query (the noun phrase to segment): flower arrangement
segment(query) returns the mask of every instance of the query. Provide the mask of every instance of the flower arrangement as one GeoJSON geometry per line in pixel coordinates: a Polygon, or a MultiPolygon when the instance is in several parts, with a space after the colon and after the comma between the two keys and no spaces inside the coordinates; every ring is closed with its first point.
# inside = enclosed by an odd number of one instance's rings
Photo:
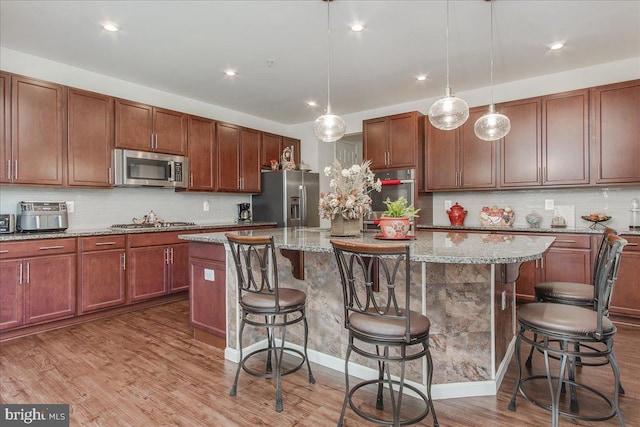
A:
{"type": "Polygon", "coordinates": [[[319,212],[322,218],[334,219],[338,214],[347,219],[359,219],[370,213],[372,201],[369,195],[371,191],[381,191],[381,179],[376,180],[374,174],[370,169],[371,161],[364,161],[361,165],[355,164],[348,168],[343,168],[340,162],[336,159],[332,166],[324,167],[324,175],[332,177],[329,184],[331,191],[327,193],[321,193],[319,204],[319,212]]]}

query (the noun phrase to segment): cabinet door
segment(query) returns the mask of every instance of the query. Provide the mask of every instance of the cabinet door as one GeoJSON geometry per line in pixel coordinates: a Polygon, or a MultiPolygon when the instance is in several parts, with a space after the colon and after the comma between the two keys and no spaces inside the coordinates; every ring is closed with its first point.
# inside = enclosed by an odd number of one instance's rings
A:
{"type": "Polygon", "coordinates": [[[63,155],[64,91],[62,86],[21,77],[13,76],[11,92],[12,100],[11,111],[12,119],[11,128],[12,136],[13,182],[24,184],[40,184],[63,185],[63,155]]]}
{"type": "Polygon", "coordinates": [[[118,250],[108,250],[82,253],[80,270],[81,280],[81,300],[80,309],[82,313],[125,304],[125,251],[120,249],[118,250]]]}
{"type": "Polygon", "coordinates": [[[76,314],[76,255],[59,255],[34,258],[28,258],[24,260],[24,266],[23,277],[26,282],[25,295],[25,324],[29,324],[71,317],[76,314]]]}
{"type": "Polygon", "coordinates": [[[542,181],[543,185],[589,184],[589,90],[583,90],[542,97],[542,146],[543,166],[542,181]]]}
{"type": "Polygon", "coordinates": [[[218,153],[217,157],[218,165],[218,189],[222,191],[238,191],[240,187],[240,180],[239,171],[240,163],[239,152],[240,130],[237,126],[224,123],[217,123],[216,134],[217,132],[217,147],[218,153]]]}
{"type": "Polygon", "coordinates": [[[640,134],[640,80],[599,87],[594,90],[595,118],[595,150],[596,184],[640,182],[640,144],[637,139],[640,134]]]}
{"type": "Polygon", "coordinates": [[[6,183],[11,181],[11,174],[12,170],[10,136],[10,75],[0,72],[0,183],[6,183]]]}
{"type": "MultiPolygon", "coordinates": [[[[280,160],[283,144],[283,139],[281,136],[268,133],[262,133],[262,145],[261,164],[262,168],[270,169],[271,165],[271,160],[275,160],[280,164],[281,158],[280,160]]],[[[294,155],[296,154],[294,150],[294,155]]]]}
{"type": "Polygon", "coordinates": [[[240,133],[241,155],[241,173],[242,183],[241,190],[244,192],[259,193],[261,190],[261,175],[260,148],[261,132],[255,130],[242,128],[240,133]]]}
{"type": "Polygon", "coordinates": [[[301,141],[298,139],[291,138],[287,137],[283,137],[282,146],[283,148],[292,146],[293,148],[293,154],[294,162],[297,164],[301,163],[301,141]]]}
{"type": "Polygon", "coordinates": [[[103,95],[69,88],[68,99],[68,185],[73,186],[111,187],[111,172],[112,152],[114,144],[113,123],[114,109],[113,98],[103,95]]]}
{"type": "Polygon", "coordinates": [[[416,168],[418,156],[418,130],[419,124],[417,112],[410,112],[387,117],[387,126],[388,132],[387,139],[388,137],[387,149],[388,153],[387,160],[387,166],[395,168],[416,168]]]}
{"type": "Polygon", "coordinates": [[[457,144],[458,134],[457,130],[449,131],[439,130],[427,122],[426,139],[426,189],[429,191],[455,189],[458,187],[458,163],[457,144]]]}
{"type": "Polygon", "coordinates": [[[0,331],[17,327],[23,324],[23,305],[24,301],[23,296],[22,265],[22,260],[10,260],[6,261],[0,261],[0,331]]]}
{"type": "Polygon", "coordinates": [[[189,246],[188,242],[183,244],[176,244],[171,246],[170,251],[170,259],[171,279],[169,285],[169,292],[176,292],[186,290],[189,288],[189,246]]]}
{"type": "Polygon", "coordinates": [[[148,151],[152,151],[152,107],[150,106],[120,99],[115,99],[115,147],[120,148],[148,151]]]}
{"type": "Polygon", "coordinates": [[[216,191],[216,171],[217,167],[216,150],[216,130],[215,122],[211,120],[197,117],[189,116],[189,122],[188,139],[189,153],[190,189],[195,190],[216,191]]]}
{"type": "Polygon", "coordinates": [[[363,156],[364,160],[371,160],[371,164],[370,168],[373,170],[380,169],[384,169],[387,165],[387,122],[385,117],[372,119],[363,121],[363,156]]]}
{"type": "Polygon", "coordinates": [[[486,141],[479,139],[475,134],[474,127],[475,121],[488,111],[488,107],[475,108],[471,110],[468,120],[459,128],[459,159],[458,163],[459,169],[459,187],[472,189],[477,188],[487,189],[496,187],[496,147],[499,141],[486,141]]]}
{"type": "Polygon", "coordinates": [[[153,108],[153,134],[154,142],[153,149],[157,152],[180,155],[185,155],[187,146],[187,115],[183,113],[157,108],[153,108]]]}
{"type": "Polygon", "coordinates": [[[612,313],[620,314],[640,318],[640,282],[638,278],[638,273],[640,270],[640,236],[625,235],[621,236],[628,241],[621,256],[617,280],[614,286],[610,307],[612,313]]]}
{"type": "Polygon", "coordinates": [[[535,286],[538,280],[538,265],[541,261],[530,261],[522,263],[519,270],[519,275],[516,281],[516,297],[518,301],[525,301],[530,302],[535,300],[535,286]]]}
{"type": "Polygon", "coordinates": [[[225,263],[207,261],[191,258],[190,265],[191,286],[190,293],[190,315],[191,325],[196,328],[202,329],[215,335],[222,337],[226,337],[226,274],[225,263]]]}
{"type": "Polygon", "coordinates": [[[168,255],[167,246],[154,246],[150,247],[130,248],[129,273],[129,301],[132,302],[144,300],[167,294],[167,261],[168,255]]]}
{"type": "Polygon", "coordinates": [[[499,105],[498,110],[508,117],[511,123],[511,130],[500,142],[500,187],[505,188],[511,187],[515,188],[520,187],[537,186],[541,184],[541,126],[541,102],[539,98],[512,102],[499,105]]]}
{"type": "Polygon", "coordinates": [[[588,249],[578,249],[556,248],[552,246],[545,255],[543,259],[544,261],[541,272],[540,282],[560,281],[565,282],[588,283],[592,283],[591,267],[591,251],[588,249]]]}

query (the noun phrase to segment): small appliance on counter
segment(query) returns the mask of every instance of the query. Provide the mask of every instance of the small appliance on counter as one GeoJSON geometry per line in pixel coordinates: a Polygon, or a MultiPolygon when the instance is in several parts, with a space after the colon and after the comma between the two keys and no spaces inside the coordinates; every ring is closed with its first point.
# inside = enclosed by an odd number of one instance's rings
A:
{"type": "Polygon", "coordinates": [[[59,231],[65,231],[68,227],[67,207],[65,202],[24,201],[18,202],[17,231],[28,232],[59,231]]]}
{"type": "Polygon", "coordinates": [[[238,215],[237,222],[250,222],[251,220],[251,204],[249,203],[240,203],[236,206],[238,206],[238,215]]]}
{"type": "Polygon", "coordinates": [[[7,234],[15,232],[15,214],[0,214],[0,234],[7,234]]]}
{"type": "Polygon", "coordinates": [[[630,211],[630,215],[629,230],[640,230],[640,200],[637,198],[632,198],[631,203],[630,211]]]}

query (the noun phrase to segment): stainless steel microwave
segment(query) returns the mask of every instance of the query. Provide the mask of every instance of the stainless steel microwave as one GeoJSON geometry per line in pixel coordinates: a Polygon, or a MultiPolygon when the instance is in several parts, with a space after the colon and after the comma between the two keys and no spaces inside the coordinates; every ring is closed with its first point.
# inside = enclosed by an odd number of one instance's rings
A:
{"type": "Polygon", "coordinates": [[[139,187],[143,186],[173,188],[187,188],[189,174],[188,165],[188,161],[187,157],[166,154],[120,149],[114,149],[114,185],[118,187],[139,187]]]}

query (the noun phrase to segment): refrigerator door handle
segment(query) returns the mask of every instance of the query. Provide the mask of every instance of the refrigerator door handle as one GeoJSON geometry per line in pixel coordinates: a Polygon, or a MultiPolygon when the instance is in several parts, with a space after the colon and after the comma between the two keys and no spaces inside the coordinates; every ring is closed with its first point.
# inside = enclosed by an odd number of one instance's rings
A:
{"type": "Polygon", "coordinates": [[[301,226],[306,226],[307,224],[307,201],[306,186],[300,184],[299,188],[299,192],[301,208],[300,217],[301,215],[301,226]]]}

